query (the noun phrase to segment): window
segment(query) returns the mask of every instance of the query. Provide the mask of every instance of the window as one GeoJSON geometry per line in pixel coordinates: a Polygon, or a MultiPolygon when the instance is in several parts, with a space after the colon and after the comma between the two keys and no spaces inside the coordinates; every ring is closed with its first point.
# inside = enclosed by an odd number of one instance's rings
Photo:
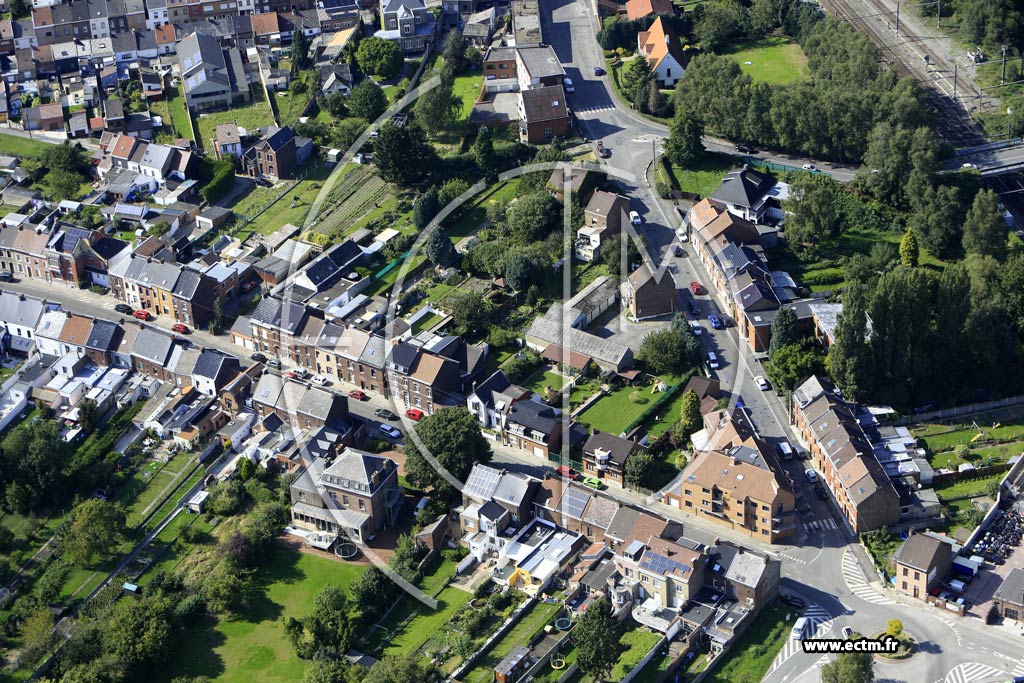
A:
{"type": "Polygon", "coordinates": [[[908,568],[904,567],[903,568],[903,576],[908,576],[908,568]]]}
{"type": "Polygon", "coordinates": [[[666,78],[671,78],[671,68],[666,68],[666,78]]]}
{"type": "Polygon", "coordinates": [[[358,505],[360,510],[365,510],[366,506],[365,507],[365,502],[362,498],[358,500],[358,505]]]}
{"type": "Polygon", "coordinates": [[[903,581],[902,584],[902,588],[903,590],[907,590],[908,588],[908,583],[905,581],[903,581]]]}
{"type": "Polygon", "coordinates": [[[914,578],[915,580],[919,580],[920,578],[920,572],[916,571],[914,573],[914,578]]]}
{"type": "Polygon", "coordinates": [[[348,497],[347,495],[343,495],[342,498],[343,505],[348,506],[349,502],[348,497]]]}
{"type": "Polygon", "coordinates": [[[692,501],[687,500],[686,502],[685,500],[685,507],[690,508],[694,507],[693,506],[692,501]]]}

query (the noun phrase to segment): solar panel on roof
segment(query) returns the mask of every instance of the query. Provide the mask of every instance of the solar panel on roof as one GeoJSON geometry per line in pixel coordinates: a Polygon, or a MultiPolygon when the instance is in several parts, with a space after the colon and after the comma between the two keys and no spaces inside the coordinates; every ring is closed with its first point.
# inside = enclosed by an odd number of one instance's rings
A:
{"type": "Polygon", "coordinates": [[[123,203],[118,203],[115,207],[115,213],[126,215],[141,217],[143,216],[146,210],[144,206],[140,205],[127,204],[123,203]]]}
{"type": "Polygon", "coordinates": [[[659,575],[665,575],[677,571],[682,574],[688,573],[691,568],[687,565],[662,555],[656,554],[648,553],[641,563],[641,567],[659,575]]]}
{"type": "Polygon", "coordinates": [[[582,518],[583,512],[591,498],[590,494],[575,488],[569,488],[563,497],[563,507],[566,514],[575,518],[582,518]]]}
{"type": "Polygon", "coordinates": [[[482,498],[489,498],[497,485],[500,472],[491,468],[483,467],[475,467],[466,485],[466,492],[470,495],[482,498]]]}

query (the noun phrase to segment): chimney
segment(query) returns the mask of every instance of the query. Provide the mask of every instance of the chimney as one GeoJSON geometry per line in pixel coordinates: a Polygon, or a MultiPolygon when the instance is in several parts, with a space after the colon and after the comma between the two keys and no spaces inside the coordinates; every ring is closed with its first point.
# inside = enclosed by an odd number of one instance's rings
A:
{"type": "Polygon", "coordinates": [[[745,549],[743,546],[737,546],[737,553],[738,555],[742,555],[744,553],[745,549]]]}

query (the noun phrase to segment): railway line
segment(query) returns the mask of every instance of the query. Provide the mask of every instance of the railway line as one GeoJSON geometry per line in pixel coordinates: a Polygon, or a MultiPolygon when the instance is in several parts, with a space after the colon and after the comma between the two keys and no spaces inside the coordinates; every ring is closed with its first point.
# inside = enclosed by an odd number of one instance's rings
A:
{"type": "Polygon", "coordinates": [[[972,119],[974,113],[995,110],[999,101],[985,95],[975,84],[967,68],[956,69],[953,63],[954,59],[928,47],[928,41],[932,38],[922,27],[920,18],[905,8],[900,14],[899,37],[895,32],[896,12],[882,0],[819,0],[823,8],[867,34],[880,49],[884,61],[902,75],[913,75],[931,94],[934,105],[939,113],[935,129],[947,142],[959,147],[980,144],[986,141],[985,136],[972,119]]]}

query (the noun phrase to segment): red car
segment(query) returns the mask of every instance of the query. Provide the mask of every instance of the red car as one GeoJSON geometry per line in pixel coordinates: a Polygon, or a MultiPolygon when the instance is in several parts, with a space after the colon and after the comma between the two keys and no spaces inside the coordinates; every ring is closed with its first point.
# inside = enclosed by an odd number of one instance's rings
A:
{"type": "Polygon", "coordinates": [[[150,313],[143,309],[139,309],[134,312],[133,315],[136,318],[140,320],[146,321],[150,320],[150,313]]]}
{"type": "Polygon", "coordinates": [[[348,397],[354,400],[363,401],[368,399],[367,394],[361,390],[357,389],[353,389],[348,393],[348,397]]]}
{"type": "Polygon", "coordinates": [[[556,468],[556,473],[562,477],[574,480],[578,479],[579,475],[572,468],[568,466],[563,465],[556,468]]]}
{"type": "Polygon", "coordinates": [[[185,324],[181,323],[177,323],[172,326],[171,330],[176,333],[183,334],[189,334],[189,328],[185,324]]]}
{"type": "Polygon", "coordinates": [[[244,283],[242,287],[243,292],[249,292],[256,287],[256,283],[250,280],[244,283]]]}
{"type": "Polygon", "coordinates": [[[706,294],[706,290],[699,282],[695,281],[691,281],[689,285],[691,290],[694,295],[699,295],[706,294]]]}
{"type": "Polygon", "coordinates": [[[405,411],[405,416],[412,420],[416,422],[420,421],[424,416],[424,414],[422,410],[414,408],[410,408],[405,411]]]}

